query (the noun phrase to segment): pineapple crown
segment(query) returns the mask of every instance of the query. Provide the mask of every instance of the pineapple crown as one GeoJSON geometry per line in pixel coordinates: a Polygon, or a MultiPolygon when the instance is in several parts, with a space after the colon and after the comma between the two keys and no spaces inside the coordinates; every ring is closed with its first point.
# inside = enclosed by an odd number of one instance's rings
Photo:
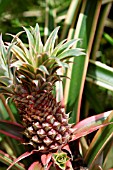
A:
{"type": "MultiPolygon", "coordinates": [[[[68,59],[75,56],[84,55],[85,53],[81,50],[83,49],[76,48],[72,48],[73,46],[79,39],[74,39],[67,41],[66,39],[62,41],[57,45],[55,46],[57,36],[59,28],[60,27],[56,27],[50,35],[47,40],[44,46],[42,42],[38,24],[36,24],[35,28],[31,27],[31,30],[27,29],[28,28],[23,27],[24,31],[22,31],[15,35],[16,36],[12,35],[13,39],[11,43],[7,43],[6,47],[0,37],[0,62],[4,63],[4,68],[2,68],[2,71],[5,67],[7,74],[2,76],[0,80],[0,85],[2,85],[0,92],[1,91],[6,90],[6,87],[10,89],[15,85],[12,85],[11,87],[11,83],[16,84],[21,82],[23,83],[31,86],[31,82],[42,89],[44,89],[47,87],[54,85],[55,82],[61,80],[62,75],[58,75],[57,70],[60,68],[68,68],[69,61],[68,59]],[[25,30],[27,37],[28,41],[28,45],[25,45],[19,37],[25,30]],[[12,79],[11,69],[8,67],[11,67],[13,72],[13,77],[12,79]],[[8,63],[10,59],[11,63],[8,63]]],[[[13,90],[9,90],[10,92],[13,90]]]]}

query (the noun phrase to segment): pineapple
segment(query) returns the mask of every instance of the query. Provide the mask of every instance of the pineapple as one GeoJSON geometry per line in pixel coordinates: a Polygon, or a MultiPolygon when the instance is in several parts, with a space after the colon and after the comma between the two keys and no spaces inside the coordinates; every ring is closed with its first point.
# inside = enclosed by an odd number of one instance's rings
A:
{"type": "Polygon", "coordinates": [[[71,140],[72,132],[72,125],[68,123],[69,116],[65,112],[65,110],[60,102],[57,101],[55,95],[53,95],[53,90],[57,81],[61,81],[63,76],[58,74],[58,69],[68,67],[69,59],[70,57],[82,55],[84,54],[81,49],[71,48],[77,40],[62,40],[55,48],[55,42],[59,28],[59,27],[55,28],[49,37],[44,46],[42,43],[38,24],[36,24],[35,28],[31,28],[30,32],[27,28],[23,28],[26,33],[28,41],[28,45],[24,44],[19,37],[22,32],[21,32],[14,36],[12,42],[8,44],[6,48],[11,52],[11,60],[10,67],[12,67],[13,75],[13,80],[11,76],[11,81],[12,85],[8,85],[8,87],[3,87],[7,83],[0,83],[1,87],[0,92],[5,93],[11,97],[16,105],[16,106],[21,117],[21,122],[25,129],[23,132],[24,144],[33,146],[33,148],[38,150],[41,152],[48,152],[52,150],[57,150],[67,143],[71,140]]]}

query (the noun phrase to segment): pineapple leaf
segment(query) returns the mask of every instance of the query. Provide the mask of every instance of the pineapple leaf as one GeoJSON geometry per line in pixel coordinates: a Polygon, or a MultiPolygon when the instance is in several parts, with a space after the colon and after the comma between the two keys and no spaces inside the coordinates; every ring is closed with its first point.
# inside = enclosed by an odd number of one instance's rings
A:
{"type": "Polygon", "coordinates": [[[12,45],[7,48],[5,46],[2,40],[2,36],[0,36],[0,66],[1,64],[0,69],[0,75],[5,76],[12,77],[11,70],[9,68],[9,55],[10,57],[9,53],[10,55],[10,50],[12,46],[12,45]]]}
{"type": "Polygon", "coordinates": [[[48,75],[49,75],[49,73],[47,69],[44,65],[40,65],[39,68],[40,70],[48,75]]]}
{"type": "Polygon", "coordinates": [[[11,42],[11,43],[15,43],[16,42],[18,37],[24,32],[26,31],[21,31],[19,32],[15,35],[8,33],[5,34],[12,36],[13,38],[11,42]]]}
{"type": "Polygon", "coordinates": [[[72,47],[75,43],[76,42],[80,40],[81,39],[73,39],[71,40],[70,40],[65,43],[61,46],[60,47],[57,52],[58,55],[64,51],[66,49],[67,50],[72,47]]]}
{"type": "Polygon", "coordinates": [[[60,27],[56,27],[50,35],[46,42],[44,47],[44,51],[49,53],[50,55],[53,51],[53,50],[55,43],[55,39],[56,41],[58,31],[60,27]]]}
{"type": "Polygon", "coordinates": [[[12,95],[14,92],[12,86],[4,87],[6,86],[0,86],[0,93],[7,94],[8,96],[12,96],[12,95]]]}
{"type": "Polygon", "coordinates": [[[12,47],[12,51],[16,57],[17,58],[22,61],[28,63],[30,63],[30,61],[26,56],[26,55],[21,48],[16,45],[13,45],[12,47]]]}
{"type": "Polygon", "coordinates": [[[40,33],[39,26],[37,23],[36,25],[34,34],[36,42],[35,43],[35,51],[39,53],[42,53],[43,51],[43,45],[41,39],[40,33]]]}
{"type": "Polygon", "coordinates": [[[77,139],[90,133],[94,131],[95,131],[100,128],[108,125],[113,123],[113,122],[109,122],[109,118],[112,117],[113,117],[113,112],[112,110],[107,112],[106,112],[93,116],[87,118],[81,121],[75,125],[74,124],[73,130],[74,134],[72,138],[72,141],[77,139]],[[108,120],[107,122],[103,122],[106,120],[108,120]]]}
{"type": "Polygon", "coordinates": [[[65,62],[59,61],[61,60],[57,57],[53,56],[50,58],[53,59],[53,62],[51,62],[52,65],[53,63],[52,68],[58,66],[59,66],[65,69],[65,68],[69,68],[69,65],[65,62]]]}
{"type": "Polygon", "coordinates": [[[0,84],[2,84],[6,86],[9,86],[12,82],[13,81],[9,78],[5,76],[1,76],[0,79],[0,84]]]}
{"type": "MultiPolygon", "coordinates": [[[[13,161],[15,159],[11,156],[8,156],[10,155],[6,153],[1,150],[0,151],[0,162],[2,162],[6,165],[10,165],[13,161]]],[[[21,162],[21,166],[19,163],[17,163],[14,168],[14,170],[17,169],[21,170],[25,170],[24,166],[21,162]]],[[[1,170],[5,170],[3,169],[5,168],[1,168],[1,170]]],[[[5,169],[6,170],[6,167],[5,169]]]]}
{"type": "Polygon", "coordinates": [[[29,44],[29,48],[30,54],[33,60],[34,53],[34,50],[35,44],[33,36],[27,28],[23,27],[27,35],[28,40],[29,44]]]}
{"type": "Polygon", "coordinates": [[[66,63],[65,62],[61,62],[60,59],[59,61],[57,57],[57,60],[56,60],[59,66],[63,67],[65,70],[65,68],[69,68],[69,65],[66,63]]]}
{"type": "Polygon", "coordinates": [[[68,39],[65,39],[61,41],[54,49],[51,55],[52,56],[56,56],[56,55],[58,51],[61,47],[67,40],[68,39]]]}
{"type": "Polygon", "coordinates": [[[38,79],[44,82],[47,80],[40,74],[37,74],[36,77],[37,81],[38,79]]]}
{"type": "Polygon", "coordinates": [[[4,46],[4,44],[2,40],[2,35],[0,35],[0,63],[6,65],[6,58],[7,52],[4,46]]]}
{"type": "Polygon", "coordinates": [[[52,74],[56,73],[56,71],[60,68],[62,67],[58,65],[54,65],[56,66],[53,66],[52,70],[50,70],[50,74],[52,75],[52,74]]]}
{"type": "Polygon", "coordinates": [[[23,61],[19,60],[16,61],[12,63],[11,63],[10,67],[14,67],[18,68],[22,66],[24,63],[23,61]]]}
{"type": "Polygon", "coordinates": [[[1,65],[0,68],[0,76],[7,76],[7,71],[6,67],[3,66],[5,65],[1,65]]]}
{"type": "Polygon", "coordinates": [[[7,169],[8,170],[12,168],[12,166],[13,166],[20,161],[25,158],[31,155],[36,151],[32,150],[31,152],[26,152],[22,154],[22,155],[15,159],[7,169]]]}
{"type": "Polygon", "coordinates": [[[41,161],[44,167],[47,167],[50,162],[52,155],[52,153],[48,153],[50,154],[43,154],[41,157],[41,161]]]}
{"type": "Polygon", "coordinates": [[[23,140],[23,136],[22,133],[24,129],[25,128],[21,125],[15,122],[12,122],[4,120],[0,120],[0,133],[5,134],[8,136],[9,136],[16,139],[17,140],[21,140],[22,141],[23,140]]]}
{"type": "Polygon", "coordinates": [[[78,48],[74,49],[69,49],[64,51],[56,57],[60,58],[58,59],[63,59],[63,60],[70,57],[71,56],[75,57],[73,56],[87,55],[83,52],[79,50],[81,49],[76,49],[78,48]]]}
{"type": "Polygon", "coordinates": [[[31,64],[29,64],[23,63],[21,67],[22,68],[24,68],[31,72],[31,73],[35,73],[35,70],[31,64]]]}
{"type": "Polygon", "coordinates": [[[28,78],[35,79],[35,74],[34,74],[26,68],[21,66],[19,69],[18,71],[17,69],[17,72],[22,74],[23,75],[28,78]]]}
{"type": "MultiPolygon", "coordinates": [[[[28,50],[24,44],[21,40],[21,39],[17,37],[21,34],[17,34],[14,36],[10,34],[10,35],[14,37],[12,41],[14,44],[15,40],[14,42],[15,39],[17,43],[18,43],[18,45],[23,51],[28,59],[30,60],[30,55],[28,50]]],[[[21,33],[25,32],[23,31],[19,32],[21,33]]]]}
{"type": "Polygon", "coordinates": [[[37,160],[37,162],[33,162],[30,166],[28,170],[44,170],[43,166],[41,164],[41,162],[40,164],[37,160]]]}

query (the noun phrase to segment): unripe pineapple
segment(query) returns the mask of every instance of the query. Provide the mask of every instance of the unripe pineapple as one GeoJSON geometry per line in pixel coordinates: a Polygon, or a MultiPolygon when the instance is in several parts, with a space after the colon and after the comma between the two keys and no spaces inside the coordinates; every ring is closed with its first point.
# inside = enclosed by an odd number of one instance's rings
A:
{"type": "Polygon", "coordinates": [[[53,94],[53,87],[55,86],[55,82],[60,81],[62,76],[57,74],[57,69],[62,68],[68,67],[68,63],[69,63],[68,59],[71,57],[80,55],[85,54],[79,49],[70,49],[74,44],[76,40],[72,40],[68,41],[64,40],[55,47],[55,41],[57,37],[57,33],[60,27],[57,27],[50,35],[44,46],[43,45],[40,37],[40,33],[38,24],[37,23],[35,28],[31,28],[30,32],[26,27],[24,29],[27,35],[28,41],[28,47],[21,41],[19,37],[20,33],[15,36],[10,44],[8,44],[9,52],[10,50],[12,55],[11,60],[11,66],[14,71],[13,76],[13,80],[14,84],[7,88],[3,88],[3,84],[2,82],[1,92],[7,92],[13,99],[21,116],[21,121],[25,129],[23,134],[25,141],[24,143],[32,145],[34,148],[39,150],[42,152],[47,152],[51,150],[55,150],[64,145],[70,140],[72,135],[71,126],[68,122],[68,116],[65,111],[61,103],[56,101],[56,97],[53,94]]]}

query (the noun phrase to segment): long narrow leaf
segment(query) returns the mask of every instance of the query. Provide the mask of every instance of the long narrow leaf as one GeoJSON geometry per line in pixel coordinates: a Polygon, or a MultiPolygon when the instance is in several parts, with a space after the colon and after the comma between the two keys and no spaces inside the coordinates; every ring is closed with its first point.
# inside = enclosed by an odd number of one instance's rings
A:
{"type": "Polygon", "coordinates": [[[111,138],[107,143],[106,147],[104,148],[103,155],[103,169],[108,169],[112,167],[113,167],[113,162],[111,158],[112,158],[113,152],[113,135],[111,138]]]}
{"type": "Polygon", "coordinates": [[[89,82],[93,83],[97,85],[105,88],[109,90],[112,90],[113,92],[113,68],[110,67],[97,61],[96,62],[91,60],[90,59],[90,63],[88,69],[87,76],[86,80],[89,82]]]}
{"type": "MultiPolygon", "coordinates": [[[[91,169],[92,167],[93,166],[95,161],[98,157],[100,153],[101,153],[103,149],[106,145],[109,140],[113,137],[113,124],[111,124],[109,125],[105,127],[104,127],[97,132],[90,145],[85,157],[85,163],[86,161],[88,165],[91,169]]],[[[108,123],[113,123],[113,111],[112,111],[108,118],[104,123],[110,122],[108,123]]]]}
{"type": "Polygon", "coordinates": [[[36,24],[35,31],[35,36],[36,40],[35,45],[35,51],[39,53],[42,53],[43,51],[43,45],[41,39],[40,33],[39,26],[40,25],[36,24]]]}
{"type": "Polygon", "coordinates": [[[28,40],[29,44],[29,48],[31,56],[32,58],[34,55],[34,51],[33,47],[35,46],[34,38],[33,37],[29,30],[27,28],[23,27],[27,35],[28,40]]]}
{"type": "Polygon", "coordinates": [[[68,49],[74,45],[78,40],[79,42],[79,39],[73,39],[71,40],[70,40],[62,44],[58,50],[57,53],[59,53],[59,54],[66,49],[68,49]]]}
{"type": "MultiPolygon", "coordinates": [[[[13,161],[14,158],[12,158],[7,154],[0,150],[0,162],[4,163],[4,164],[9,166],[13,161]]],[[[14,170],[25,170],[25,169],[22,165],[17,163],[16,165],[15,163],[14,170]]]]}
{"type": "Polygon", "coordinates": [[[104,124],[104,120],[108,119],[109,117],[113,117],[113,111],[107,111],[109,112],[105,112],[101,114],[87,118],[81,121],[74,126],[72,132],[73,130],[74,134],[72,138],[72,140],[75,140],[92,132],[100,128],[110,124],[110,122],[105,122],[104,124]]]}
{"type": "Polygon", "coordinates": [[[71,82],[69,84],[69,80],[66,81],[65,100],[65,103],[67,103],[67,113],[71,111],[72,111],[71,115],[72,119],[69,120],[72,122],[78,122],[80,117],[80,112],[81,102],[83,90],[86,74],[87,69],[89,60],[89,56],[91,51],[91,47],[93,42],[94,34],[95,31],[101,5],[101,1],[99,0],[92,1],[88,0],[87,0],[82,3],[82,8],[79,16],[75,33],[75,38],[79,38],[82,39],[82,44],[81,42],[77,43],[76,47],[85,49],[86,55],[87,53],[86,57],[82,56],[75,58],[74,63],[74,64],[69,67],[72,69],[68,69],[68,71],[67,76],[71,78],[71,82]],[[92,19],[93,17],[93,21],[92,19]]]}
{"type": "Polygon", "coordinates": [[[39,152],[36,150],[32,150],[31,152],[27,152],[23,153],[20,157],[16,158],[13,162],[7,169],[8,170],[12,168],[12,166],[13,166],[20,161],[25,158],[35,153],[35,152],[39,152]]]}
{"type": "Polygon", "coordinates": [[[63,59],[65,58],[65,60],[67,56],[69,59],[69,56],[77,56],[84,55],[86,54],[78,49],[68,49],[68,52],[67,50],[58,55],[57,57],[62,60],[63,59]]]}
{"type": "Polygon", "coordinates": [[[47,0],[45,2],[46,7],[45,10],[45,18],[44,23],[45,21],[44,25],[45,23],[44,32],[44,42],[46,42],[47,38],[49,35],[53,30],[56,26],[56,21],[55,23],[56,15],[56,9],[54,9],[51,5],[51,1],[47,0]]]}
{"type": "Polygon", "coordinates": [[[13,45],[12,48],[12,50],[15,55],[19,60],[24,61],[27,63],[31,62],[30,61],[26,56],[24,52],[23,52],[21,48],[16,45],[13,45]]]}
{"type": "Polygon", "coordinates": [[[4,134],[13,138],[17,140],[18,140],[22,141],[23,139],[23,138],[22,135],[23,137],[22,133],[24,129],[23,126],[15,122],[11,122],[3,120],[0,120],[0,133],[4,134]]]}
{"type": "Polygon", "coordinates": [[[61,35],[61,39],[67,38],[66,37],[68,33],[69,29],[71,26],[74,20],[75,22],[77,17],[78,11],[79,10],[82,0],[72,0],[69,7],[66,17],[64,23],[63,29],[61,35]]]}
{"type": "Polygon", "coordinates": [[[54,44],[55,46],[55,41],[57,37],[57,32],[58,34],[59,27],[56,27],[50,35],[46,42],[44,47],[44,51],[47,52],[52,53],[53,52],[54,44]]]}

